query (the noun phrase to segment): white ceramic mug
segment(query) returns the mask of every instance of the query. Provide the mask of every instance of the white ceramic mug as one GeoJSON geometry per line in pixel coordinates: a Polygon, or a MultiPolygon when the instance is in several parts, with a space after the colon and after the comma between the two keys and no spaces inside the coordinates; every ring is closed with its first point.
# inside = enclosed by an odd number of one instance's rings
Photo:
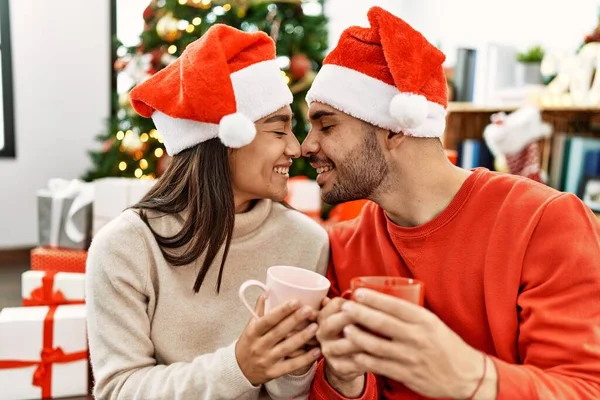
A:
{"type": "Polygon", "coordinates": [[[265,304],[265,313],[286,302],[294,299],[299,301],[302,306],[306,305],[311,307],[316,310],[320,310],[321,302],[328,292],[330,287],[330,282],[326,277],[322,275],[307,269],[290,266],[272,266],[267,271],[266,284],[256,280],[248,280],[241,285],[239,291],[239,296],[246,308],[257,318],[260,318],[255,312],[253,307],[248,303],[245,297],[245,291],[252,286],[258,286],[265,292],[267,296],[265,304]]]}

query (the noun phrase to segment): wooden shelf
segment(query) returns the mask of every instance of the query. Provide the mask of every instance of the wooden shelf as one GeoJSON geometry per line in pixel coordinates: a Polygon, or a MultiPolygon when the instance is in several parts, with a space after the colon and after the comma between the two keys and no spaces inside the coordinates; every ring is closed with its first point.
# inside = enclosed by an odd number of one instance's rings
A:
{"type": "MultiPolygon", "coordinates": [[[[517,106],[489,106],[458,102],[449,102],[447,110],[446,129],[443,138],[443,144],[446,149],[456,150],[459,142],[466,139],[481,139],[485,128],[490,122],[491,114],[503,111],[508,113],[516,110],[517,106]]],[[[592,135],[596,136],[600,135],[600,107],[576,107],[562,106],[560,107],[540,107],[542,119],[553,126],[553,132],[560,132],[592,135]]]]}
{"type": "MultiPolygon", "coordinates": [[[[500,105],[496,106],[490,105],[482,105],[465,102],[450,102],[447,109],[448,113],[483,113],[510,112],[514,111],[519,107],[515,106],[506,106],[500,105]]],[[[589,107],[573,106],[543,106],[538,108],[543,112],[600,112],[600,106],[589,107]]]]}

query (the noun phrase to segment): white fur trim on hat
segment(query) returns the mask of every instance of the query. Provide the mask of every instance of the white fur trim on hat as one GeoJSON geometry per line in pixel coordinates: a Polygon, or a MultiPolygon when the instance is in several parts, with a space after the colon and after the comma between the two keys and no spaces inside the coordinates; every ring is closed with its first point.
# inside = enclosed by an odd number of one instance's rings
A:
{"type": "Polygon", "coordinates": [[[232,114],[223,117],[220,122],[218,135],[221,141],[226,147],[233,148],[240,148],[252,142],[256,134],[256,128],[254,122],[245,115],[239,112],[232,114]]]}
{"type": "Polygon", "coordinates": [[[401,93],[396,87],[352,69],[332,64],[322,66],[305,98],[308,103],[317,102],[327,104],[343,112],[376,126],[396,132],[402,132],[408,136],[423,137],[440,137],[445,129],[446,111],[442,105],[428,100],[422,96],[405,93],[401,93]],[[423,121],[423,99],[425,99],[425,118],[423,121]]]}
{"type": "Polygon", "coordinates": [[[417,128],[423,124],[427,118],[428,110],[427,100],[424,96],[408,93],[399,93],[393,97],[390,103],[390,114],[397,119],[400,125],[408,129],[413,129],[417,128]]]}
{"type": "Polygon", "coordinates": [[[252,121],[256,121],[278,110],[283,107],[292,103],[293,99],[292,93],[286,83],[282,72],[277,65],[275,59],[254,64],[231,74],[230,76],[236,100],[237,111],[242,113],[249,117],[252,121]]]}
{"type": "Polygon", "coordinates": [[[159,111],[155,111],[152,115],[152,119],[156,128],[163,140],[168,155],[174,155],[197,144],[208,140],[217,137],[219,130],[219,124],[204,123],[191,120],[175,118],[169,116],[159,111]]]}

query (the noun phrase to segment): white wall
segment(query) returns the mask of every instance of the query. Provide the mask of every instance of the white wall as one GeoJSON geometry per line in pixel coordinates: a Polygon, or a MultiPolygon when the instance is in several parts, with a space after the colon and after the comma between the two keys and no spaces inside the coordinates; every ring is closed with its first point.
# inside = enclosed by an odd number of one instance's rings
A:
{"type": "Polygon", "coordinates": [[[379,6],[397,15],[401,15],[403,0],[362,0],[358,1],[352,0],[327,0],[325,4],[325,13],[329,20],[328,24],[329,36],[329,46],[331,50],[336,44],[343,30],[352,25],[368,26],[367,13],[368,9],[374,6],[379,6]]]}
{"type": "Polygon", "coordinates": [[[12,0],[10,4],[16,137],[17,159],[0,159],[0,249],[36,245],[37,239],[36,190],[45,186],[49,178],[78,178],[91,164],[86,150],[97,147],[94,136],[104,129],[104,120],[109,116],[110,86],[110,51],[109,2],[105,0],[66,0],[54,1],[32,0],[12,0]]]}
{"type": "Polygon", "coordinates": [[[525,50],[529,47],[539,43],[547,49],[567,50],[574,51],[583,42],[584,36],[592,31],[598,22],[599,0],[559,0],[555,1],[539,0],[505,0],[501,1],[483,0],[455,0],[449,1],[435,0],[440,8],[441,18],[438,32],[443,51],[447,53],[449,64],[453,64],[457,46],[476,47],[485,43],[499,43],[513,45],[519,50],[525,50]]]}
{"type": "Polygon", "coordinates": [[[581,44],[585,35],[591,32],[597,25],[600,0],[559,0],[555,1],[541,0],[372,0],[352,1],[348,0],[328,0],[326,10],[330,20],[330,47],[334,47],[343,29],[351,25],[368,26],[366,15],[368,9],[375,5],[382,7],[405,20],[422,33],[427,39],[446,53],[448,65],[454,65],[457,47],[469,47],[476,48],[486,43],[500,43],[514,46],[519,50],[524,50],[533,45],[540,44],[549,49],[574,50],[581,44]]]}

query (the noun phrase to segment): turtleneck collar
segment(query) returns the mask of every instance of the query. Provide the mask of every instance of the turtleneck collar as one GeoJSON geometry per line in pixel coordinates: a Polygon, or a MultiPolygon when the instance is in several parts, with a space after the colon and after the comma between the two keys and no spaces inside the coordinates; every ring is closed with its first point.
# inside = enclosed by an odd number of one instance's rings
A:
{"type": "Polygon", "coordinates": [[[235,214],[235,222],[232,237],[234,239],[245,236],[255,230],[265,221],[271,210],[272,206],[272,201],[268,199],[262,199],[255,202],[254,206],[249,210],[243,213],[235,214]]]}

